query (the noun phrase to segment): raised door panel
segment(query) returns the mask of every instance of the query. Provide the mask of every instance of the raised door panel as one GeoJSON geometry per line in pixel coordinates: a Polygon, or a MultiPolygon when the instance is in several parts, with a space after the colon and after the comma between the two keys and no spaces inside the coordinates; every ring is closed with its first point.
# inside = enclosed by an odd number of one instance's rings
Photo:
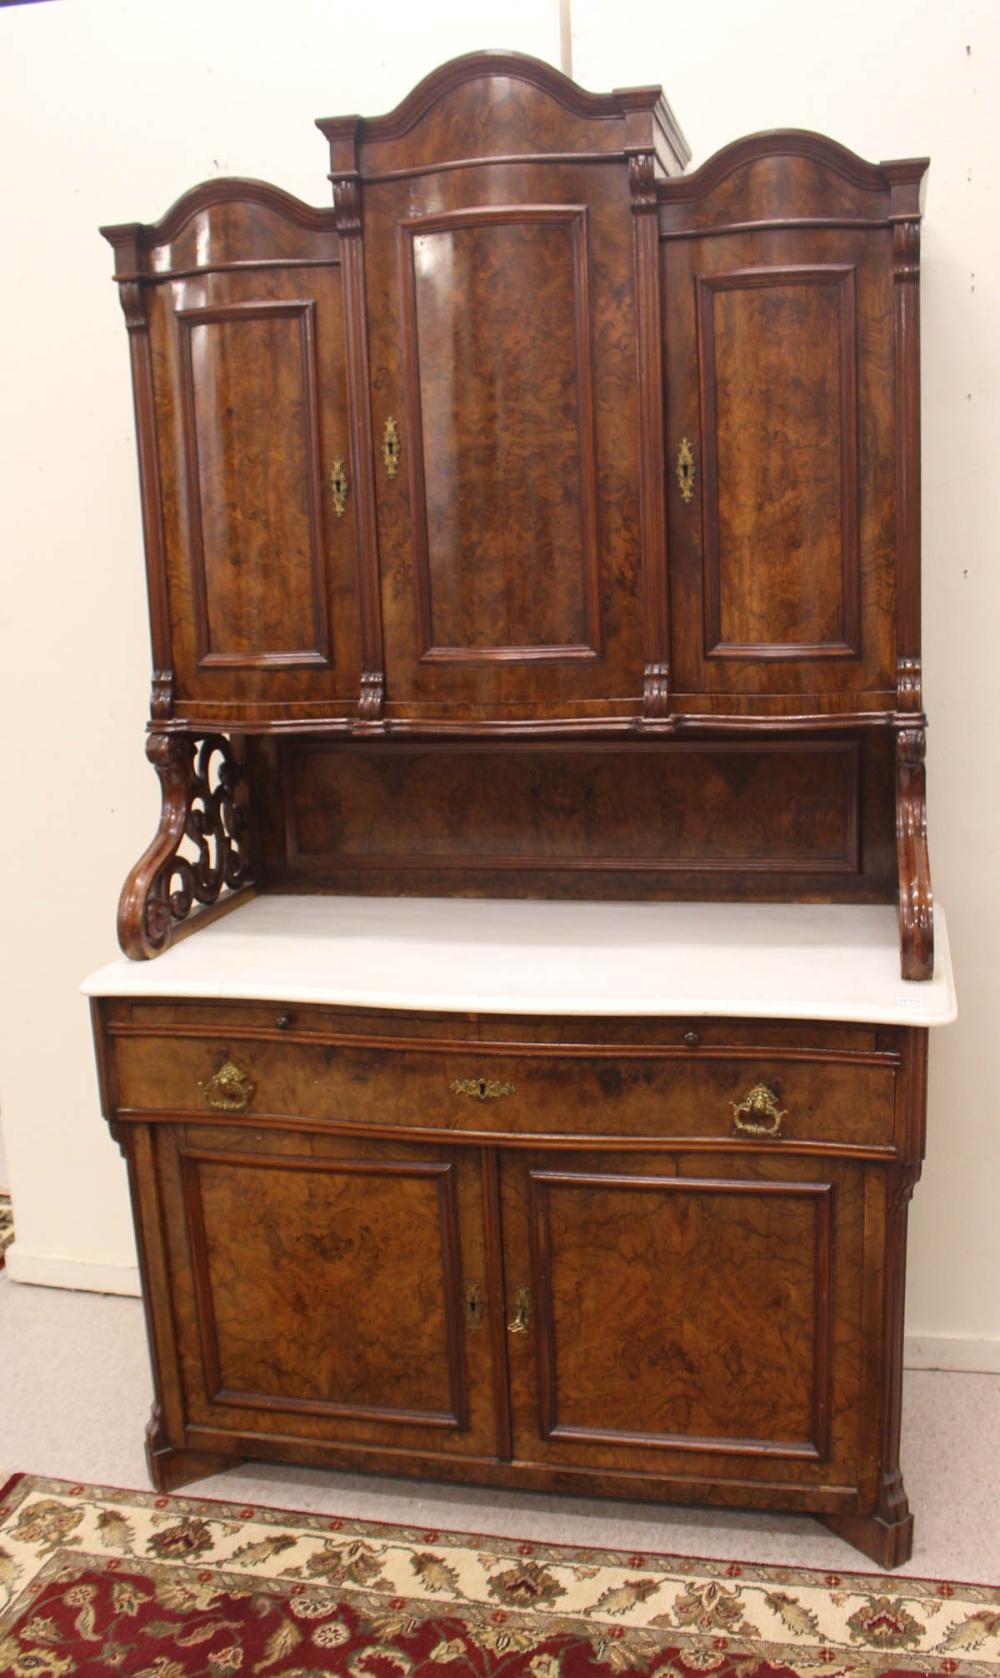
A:
{"type": "Polygon", "coordinates": [[[808,1484],[858,1484],[862,1455],[859,1416],[863,1172],[859,1169],[808,1161],[726,1161],[717,1156],[633,1156],[538,1156],[511,1169],[505,1192],[505,1237],[517,1258],[509,1284],[530,1286],[532,1324],[522,1340],[511,1336],[515,1450],[532,1460],[622,1468],[671,1476],[808,1484]],[[530,1281],[518,1284],[525,1260],[530,1253],[530,1281]]]}
{"type": "Polygon", "coordinates": [[[196,273],[158,286],[150,308],[170,629],[178,712],[224,723],[234,717],[269,719],[289,714],[340,714],[356,709],[361,680],[353,485],[339,264],[196,273]]]}
{"type": "Polygon", "coordinates": [[[390,715],[557,716],[639,708],[643,687],[638,534],[638,406],[630,220],[624,171],[510,165],[438,173],[419,186],[379,180],[365,186],[365,257],[369,312],[387,697],[390,715]]]}
{"type": "Polygon", "coordinates": [[[237,1130],[222,1134],[202,1128],[162,1140],[161,1159],[188,1416],[194,1426],[365,1444],[406,1444],[417,1450],[488,1453],[493,1449],[492,1376],[479,1305],[484,1292],[483,1225],[477,1163],[457,1150],[424,1151],[383,1144],[237,1130]],[[476,1308],[470,1319],[465,1300],[475,1288],[476,1308]]]}
{"type": "Polygon", "coordinates": [[[412,218],[401,225],[403,260],[403,353],[408,429],[413,452],[414,522],[420,657],[431,661],[596,657],[599,651],[593,386],[590,359],[589,241],[585,206],[483,209],[412,218]]]}
{"type": "Polygon", "coordinates": [[[829,265],[812,268],[746,269],[699,277],[697,284],[700,402],[703,419],[706,655],[717,658],[807,658],[857,655],[860,649],[857,505],[858,407],[856,393],[855,269],[829,265]]]}
{"type": "Polygon", "coordinates": [[[891,271],[881,255],[876,234],[782,234],[669,241],[663,246],[668,423],[670,581],[673,684],[681,695],[886,694],[894,683],[893,593],[894,453],[891,401],[893,361],[891,271]]]}
{"type": "Polygon", "coordinates": [[[242,668],[329,664],[330,644],[326,595],[316,356],[315,300],[255,301],[179,310],[190,541],[199,668],[228,665],[242,668]]]}

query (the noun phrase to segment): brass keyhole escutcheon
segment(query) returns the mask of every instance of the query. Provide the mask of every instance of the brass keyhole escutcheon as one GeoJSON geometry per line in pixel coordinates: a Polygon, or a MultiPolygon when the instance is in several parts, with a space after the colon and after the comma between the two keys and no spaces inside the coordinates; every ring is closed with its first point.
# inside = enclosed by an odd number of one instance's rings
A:
{"type": "Polygon", "coordinates": [[[526,1285],[522,1285],[516,1290],[513,1315],[507,1324],[507,1330],[511,1335],[527,1333],[531,1318],[531,1299],[530,1290],[526,1285]]]}
{"type": "Polygon", "coordinates": [[[401,456],[401,446],[399,428],[396,419],[391,416],[386,419],[383,430],[382,445],[382,454],[387,476],[391,479],[397,475],[399,468],[401,456]]]}
{"type": "Polygon", "coordinates": [[[781,1122],[788,1110],[780,1110],[777,1104],[778,1098],[765,1084],[757,1083],[740,1103],[730,1103],[734,1114],[734,1126],[737,1131],[751,1136],[776,1137],[780,1134],[781,1122]]]}
{"type": "Polygon", "coordinates": [[[479,1077],[472,1079],[456,1079],[450,1084],[451,1093],[464,1095],[482,1101],[510,1096],[516,1093],[516,1086],[506,1082],[479,1077]]]}
{"type": "Polygon", "coordinates": [[[691,502],[694,492],[695,466],[692,446],[685,436],[681,441],[676,462],[675,471],[682,500],[686,503],[691,502]]]}
{"type": "Polygon", "coordinates": [[[255,1092],[255,1085],[250,1077],[228,1058],[210,1080],[199,1082],[199,1087],[203,1092],[208,1106],[217,1111],[231,1113],[242,1113],[248,1109],[255,1092]]]}
{"type": "Polygon", "coordinates": [[[474,1283],[467,1289],[465,1298],[466,1316],[469,1329],[474,1332],[482,1327],[485,1317],[485,1309],[481,1289],[478,1283],[474,1283]]]}
{"type": "Polygon", "coordinates": [[[334,514],[338,519],[344,516],[349,488],[349,480],[344,461],[340,457],[334,460],[330,475],[329,483],[334,514]]]}

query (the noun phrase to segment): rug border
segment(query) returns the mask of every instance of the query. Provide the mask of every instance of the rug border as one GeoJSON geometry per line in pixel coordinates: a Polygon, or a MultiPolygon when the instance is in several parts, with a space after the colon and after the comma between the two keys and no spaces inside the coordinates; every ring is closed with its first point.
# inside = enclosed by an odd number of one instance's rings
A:
{"type": "MultiPolygon", "coordinates": [[[[240,1509],[250,1508],[273,1514],[349,1522],[397,1531],[415,1528],[453,1538],[531,1545],[591,1553],[597,1550],[624,1557],[639,1554],[652,1561],[696,1562],[711,1565],[735,1565],[750,1568],[770,1568],[793,1572],[833,1575],[843,1582],[852,1578],[885,1580],[889,1584],[907,1582],[975,1588],[1000,1592],[1000,1581],[956,1579],[933,1575],[898,1572],[889,1573],[756,1560],[735,1556],[705,1556],[634,1547],[617,1548],[591,1544],[559,1542],[504,1533],[476,1531],[416,1522],[406,1523],[333,1512],[288,1508],[178,1490],[170,1493],[158,1493],[154,1487],[140,1488],[111,1485],[19,1470],[0,1489],[1,1500],[22,1480],[54,1480],[67,1487],[81,1486],[88,1492],[105,1492],[155,1497],[169,1503],[184,1499],[240,1509]]],[[[447,1486],[450,1482],[430,1482],[447,1486]]]]}

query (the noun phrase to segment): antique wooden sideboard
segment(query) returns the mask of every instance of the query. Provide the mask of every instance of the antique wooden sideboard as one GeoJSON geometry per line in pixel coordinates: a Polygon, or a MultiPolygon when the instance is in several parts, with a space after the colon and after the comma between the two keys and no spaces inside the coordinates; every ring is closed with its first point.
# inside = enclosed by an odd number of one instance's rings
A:
{"type": "Polygon", "coordinates": [[[319,210],[256,180],[213,179],[185,194],[158,224],[107,227],[130,339],[154,668],[147,752],[163,786],[162,822],[120,897],[122,960],[90,979],[104,1113],[128,1160],[157,1396],[148,1437],[153,1480],[167,1489],[243,1456],[522,1485],[813,1512],[885,1566],[909,1556],[913,1528],[899,1470],[906,1213],[924,1151],[928,1028],[955,1015],[943,918],[935,928],[927,854],[920,651],[918,264],[922,159],[873,165],[818,134],[783,130],[738,141],[687,175],[688,148],[658,87],[594,95],[528,57],[484,52],[443,65],[386,117],[326,119],[334,206],[319,210]]]}

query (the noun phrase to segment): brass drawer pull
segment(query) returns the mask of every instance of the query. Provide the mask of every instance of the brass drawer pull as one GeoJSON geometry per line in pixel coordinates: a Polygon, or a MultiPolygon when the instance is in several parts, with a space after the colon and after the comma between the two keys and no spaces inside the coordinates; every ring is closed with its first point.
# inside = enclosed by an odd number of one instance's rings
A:
{"type": "Polygon", "coordinates": [[[199,1081],[199,1087],[204,1093],[207,1105],[214,1110],[230,1113],[241,1113],[248,1110],[256,1088],[250,1077],[228,1058],[209,1081],[199,1081]]]}
{"type": "Polygon", "coordinates": [[[776,1137],[780,1134],[781,1122],[788,1110],[778,1110],[776,1094],[761,1082],[754,1086],[740,1104],[730,1102],[734,1115],[734,1128],[745,1135],[776,1137]]]}
{"type": "Polygon", "coordinates": [[[531,1318],[531,1297],[529,1287],[522,1285],[516,1291],[514,1306],[514,1313],[507,1325],[507,1330],[511,1335],[527,1333],[531,1318]]]}
{"type": "Polygon", "coordinates": [[[463,1095],[483,1101],[512,1095],[516,1093],[516,1085],[498,1080],[489,1080],[483,1077],[476,1079],[455,1079],[450,1086],[451,1092],[458,1095],[463,1095]]]}

